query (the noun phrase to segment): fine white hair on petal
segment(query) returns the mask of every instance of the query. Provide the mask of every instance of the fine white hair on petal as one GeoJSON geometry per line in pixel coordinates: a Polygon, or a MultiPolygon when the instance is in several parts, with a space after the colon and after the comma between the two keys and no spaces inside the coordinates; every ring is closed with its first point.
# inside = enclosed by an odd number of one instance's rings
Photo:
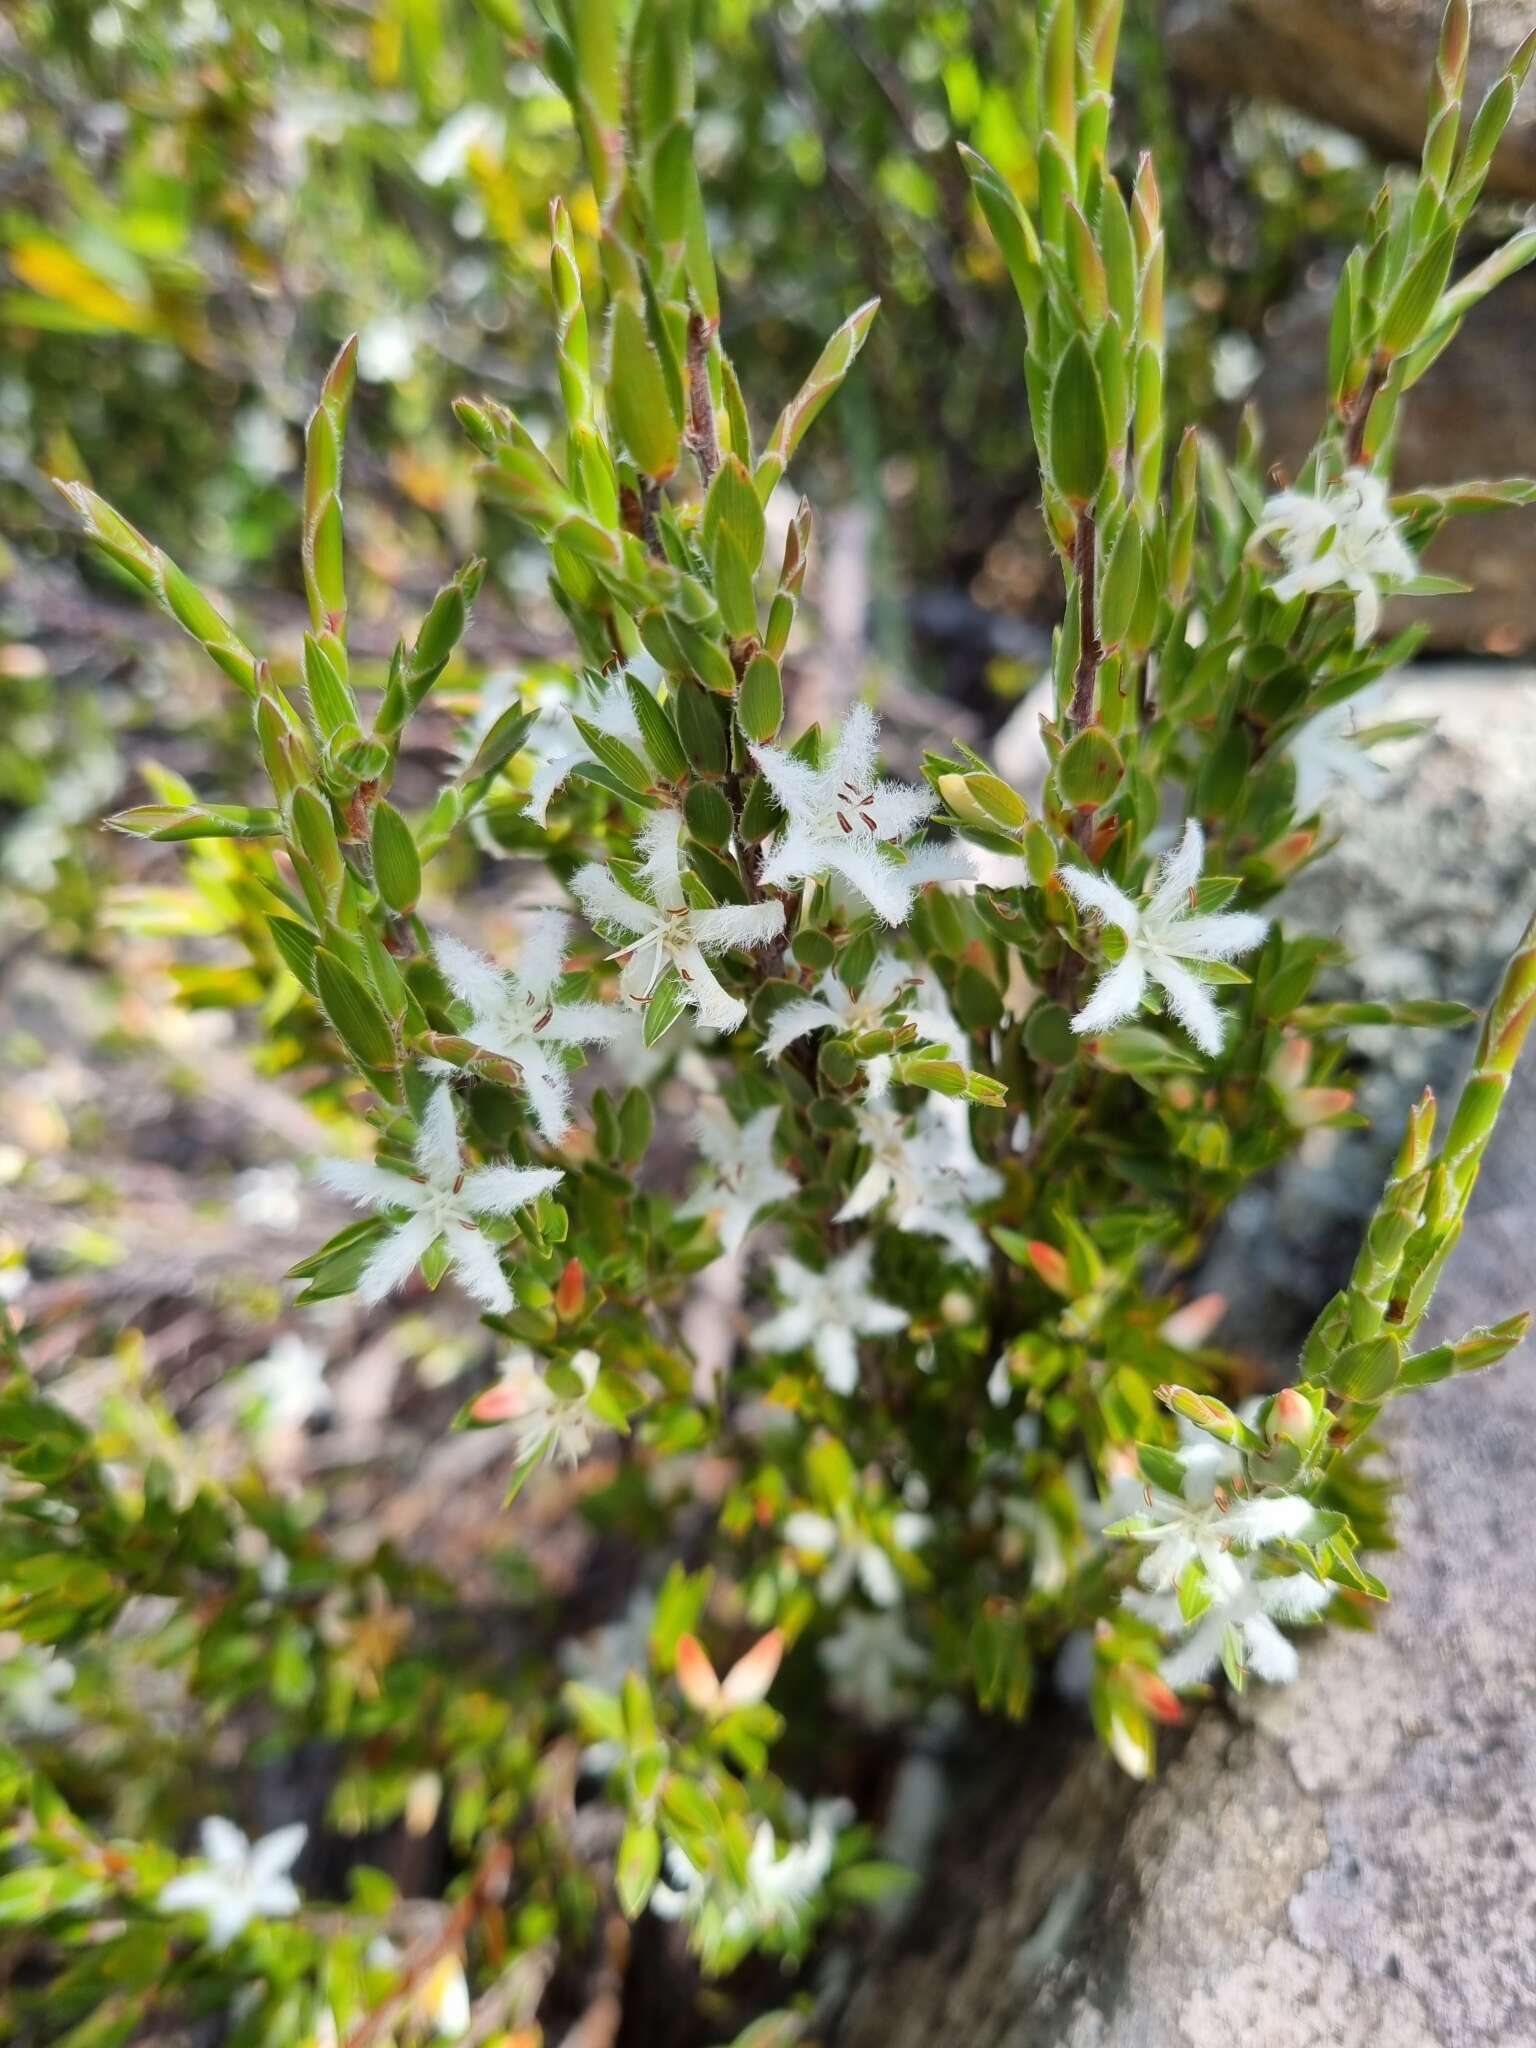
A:
{"type": "Polygon", "coordinates": [[[409,1278],[438,1234],[438,1225],[431,1217],[417,1215],[400,1225],[374,1247],[361,1270],[357,1287],[358,1298],[366,1305],[373,1306],[383,1301],[409,1278]]]}
{"type": "Polygon", "coordinates": [[[1098,982],[1088,1003],[1072,1019],[1072,1029],[1082,1035],[1096,1035],[1127,1021],[1135,1016],[1146,990],[1147,974],[1140,957],[1133,953],[1129,953],[1098,982]]]}
{"type": "Polygon", "coordinates": [[[1242,1624],[1242,1635],[1247,1664],[1257,1677],[1271,1684],[1287,1684],[1293,1682],[1299,1671],[1299,1657],[1294,1647],[1263,1613],[1253,1615],[1242,1624]]]}
{"type": "Polygon", "coordinates": [[[562,1168],[521,1168],[503,1164],[476,1169],[465,1177],[462,1188],[463,1203],[471,1213],[504,1216],[552,1189],[564,1177],[562,1168]]]}
{"type": "Polygon", "coordinates": [[[655,920],[655,910],[629,893],[607,868],[598,863],[589,863],[578,870],[572,879],[571,887],[589,921],[599,929],[611,926],[619,936],[627,937],[645,931],[655,920]]]}
{"type": "Polygon", "coordinates": [[[1203,1052],[1212,1057],[1220,1053],[1225,1034],[1225,1022],[1206,986],[1175,961],[1166,957],[1157,957],[1148,964],[1147,972],[1164,992],[1175,1017],[1203,1052]]]}
{"type": "MultiPolygon", "coordinates": [[[[1220,1666],[1225,1623],[1218,1612],[1202,1620],[1185,1640],[1164,1658],[1160,1667],[1163,1680],[1176,1692],[1209,1679],[1220,1666]]],[[[1165,1595],[1160,1598],[1176,1600],[1175,1596],[1165,1595]]]]}
{"type": "Polygon", "coordinates": [[[879,721],[868,703],[858,700],[850,707],[832,754],[828,767],[835,778],[862,793],[869,791],[873,778],[879,731],[879,721]]]}
{"type": "Polygon", "coordinates": [[[420,1122],[414,1153],[419,1170],[429,1182],[442,1186],[451,1186],[459,1171],[460,1147],[452,1090],[441,1082],[433,1091],[420,1122]]]}
{"type": "Polygon", "coordinates": [[[478,1231],[467,1225],[459,1224],[449,1227],[446,1240],[451,1264],[465,1291],[485,1308],[495,1313],[507,1313],[515,1304],[515,1298],[503,1272],[496,1251],[478,1231]]]}
{"type": "Polygon", "coordinates": [[[868,808],[876,823],[878,838],[894,840],[904,838],[937,809],[938,798],[930,788],[883,780],[874,788],[868,808]]]}
{"type": "Polygon", "coordinates": [[[836,1027],[841,1020],[828,1003],[817,998],[802,998],[786,1001],[773,1013],[761,1052],[764,1059],[775,1060],[793,1043],[814,1031],[836,1027]]]}
{"type": "Polygon", "coordinates": [[[443,933],[434,938],[433,951],[439,968],[453,993],[473,1011],[482,1014],[502,1002],[506,979],[492,961],[451,934],[443,933]]]}
{"type": "Polygon", "coordinates": [[[1139,907],[1109,879],[1096,871],[1064,865],[1057,870],[1057,877],[1080,908],[1096,911],[1110,923],[1129,932],[1136,930],[1140,916],[1139,907]]]}
{"type": "Polygon", "coordinates": [[[643,871],[654,890],[658,904],[669,906],[683,903],[680,852],[681,817],[675,810],[661,809],[649,815],[640,833],[643,871]]]}
{"type": "Polygon", "coordinates": [[[414,1182],[402,1174],[391,1172],[376,1165],[340,1159],[326,1159],[318,1163],[316,1173],[322,1184],[334,1192],[358,1204],[382,1208],[412,1208],[421,1191],[414,1182]]]}
{"type": "Polygon", "coordinates": [[[755,948],[778,936],[784,926],[784,906],[780,901],[743,905],[727,904],[693,913],[691,922],[694,935],[701,948],[712,953],[738,948],[755,948]]]}
{"type": "Polygon", "coordinates": [[[570,918],[559,909],[546,909],[537,913],[528,925],[516,963],[516,978],[522,989],[537,1000],[548,996],[561,976],[570,929],[570,918]]]}
{"type": "Polygon", "coordinates": [[[976,880],[976,865],[968,849],[960,840],[952,839],[921,843],[904,849],[905,861],[901,870],[910,886],[915,889],[934,883],[954,881],[966,882],[976,880]]]}
{"type": "Polygon", "coordinates": [[[1278,1539],[1298,1536],[1312,1519],[1315,1512],[1310,1502],[1300,1495],[1282,1494],[1265,1496],[1236,1504],[1223,1519],[1222,1528],[1233,1541],[1256,1546],[1278,1539]]]}
{"type": "Polygon", "coordinates": [[[536,1126],[547,1142],[556,1143],[563,1135],[569,1121],[570,1081],[565,1069],[533,1046],[527,1046],[521,1052],[523,1085],[536,1126]]]}
{"type": "Polygon", "coordinates": [[[731,1032],[739,1028],[746,1018],[746,1005],[727,991],[717,979],[700,945],[689,945],[676,950],[675,963],[683,980],[686,997],[694,1009],[702,1028],[731,1032]]]}
{"type": "Polygon", "coordinates": [[[1256,913],[1229,912],[1212,915],[1196,915],[1180,920],[1176,928],[1179,954],[1182,958],[1213,961],[1229,960],[1251,950],[1262,941],[1268,931],[1269,920],[1256,913]]]}
{"type": "Polygon", "coordinates": [[[1187,899],[1199,882],[1204,860],[1204,834],[1197,819],[1189,818],[1180,842],[1160,863],[1157,881],[1148,905],[1149,914],[1158,918],[1168,917],[1187,907],[1187,899]]]}
{"type": "Polygon", "coordinates": [[[1334,1597],[1334,1587],[1298,1573],[1256,1579],[1253,1588],[1254,1595],[1265,1614],[1274,1620],[1296,1623],[1313,1620],[1323,1613],[1334,1597]]]}

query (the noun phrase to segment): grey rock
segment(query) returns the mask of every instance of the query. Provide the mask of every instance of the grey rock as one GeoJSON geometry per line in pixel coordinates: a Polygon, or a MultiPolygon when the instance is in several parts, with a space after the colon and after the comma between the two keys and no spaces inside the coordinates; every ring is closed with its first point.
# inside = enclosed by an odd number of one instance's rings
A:
{"type": "MultiPolygon", "coordinates": [[[[1167,46],[1177,71],[1215,92],[1278,100],[1364,139],[1383,153],[1418,160],[1429,80],[1438,40],[1443,0],[1172,0],[1167,19],[1167,46]]],[[[1473,108],[1521,41],[1536,25],[1533,0],[1480,0],[1476,6],[1468,99],[1473,108]]],[[[1492,169],[1491,188],[1520,196],[1536,195],[1536,105],[1527,99],[1514,116],[1492,169]]]]}

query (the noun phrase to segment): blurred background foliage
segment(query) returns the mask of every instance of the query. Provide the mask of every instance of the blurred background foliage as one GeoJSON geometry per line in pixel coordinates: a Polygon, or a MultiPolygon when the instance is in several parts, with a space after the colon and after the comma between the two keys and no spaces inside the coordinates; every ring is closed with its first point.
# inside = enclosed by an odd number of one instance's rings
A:
{"type": "MultiPolygon", "coordinates": [[[[361,402],[353,496],[370,500],[363,561],[382,586],[430,586],[442,561],[471,543],[468,460],[447,407],[461,389],[490,391],[536,425],[555,397],[540,348],[550,197],[570,193],[578,232],[591,218],[565,104],[531,59],[538,25],[511,0],[222,0],[18,0],[0,52],[0,503],[5,529],[32,551],[62,544],[47,475],[83,476],[202,577],[247,586],[290,573],[292,490],[308,396],[342,336],[361,331],[361,402]]],[[[725,289],[726,340],[750,398],[775,407],[849,308],[878,292],[886,313],[805,484],[821,502],[860,498],[876,518],[882,648],[903,654],[910,614],[891,593],[919,593],[916,620],[935,639],[988,644],[967,609],[1048,614],[1058,599],[1034,534],[1033,481],[1010,286],[969,198],[955,143],[967,140],[1019,183],[1030,175],[1017,111],[1034,65],[1034,12],[1010,2],[698,0],[699,148],[725,289]]],[[[1201,417],[1241,399],[1260,369],[1267,316],[1329,244],[1356,233],[1375,180],[1358,149],[1284,115],[1184,105],[1163,68],[1159,0],[1132,0],[1124,46],[1122,122],[1158,152],[1171,231],[1174,417],[1201,417]]],[[[522,574],[509,531],[489,536],[494,567],[515,597],[522,574]]]]}

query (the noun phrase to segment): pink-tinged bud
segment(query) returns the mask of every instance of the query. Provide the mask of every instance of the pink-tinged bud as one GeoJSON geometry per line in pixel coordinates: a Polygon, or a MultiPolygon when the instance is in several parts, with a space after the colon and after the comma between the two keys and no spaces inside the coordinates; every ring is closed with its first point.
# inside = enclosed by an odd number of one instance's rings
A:
{"type": "Polygon", "coordinates": [[[480,1395],[471,1405],[469,1413],[475,1422],[486,1424],[500,1423],[511,1419],[520,1413],[524,1404],[523,1390],[515,1381],[508,1380],[497,1383],[480,1395]]]}
{"type": "Polygon", "coordinates": [[[563,1320],[571,1320],[581,1312],[585,1298],[584,1272],[579,1258],[572,1258],[565,1267],[555,1290],[554,1304],[557,1315],[563,1320]]]}
{"type": "Polygon", "coordinates": [[[1128,1687],[1141,1706],[1157,1720],[1166,1725],[1179,1725],[1183,1721],[1184,1711],[1178,1698],[1159,1674],[1142,1666],[1128,1665],[1124,1668],[1128,1687]]]}
{"type": "Polygon", "coordinates": [[[1030,1263],[1040,1279],[1053,1291],[1063,1296],[1069,1296],[1073,1292],[1065,1257],[1058,1249],[1043,1241],[1029,1242],[1027,1250],[1030,1263]]]}
{"type": "Polygon", "coordinates": [[[1160,1327],[1159,1335],[1167,1343],[1181,1350],[1197,1349],[1211,1336],[1225,1314],[1227,1306],[1226,1296],[1213,1292],[1195,1298],[1170,1315],[1160,1327]]]}
{"type": "Polygon", "coordinates": [[[1276,1395],[1270,1405],[1264,1427],[1265,1438],[1271,1444],[1282,1442],[1301,1448],[1310,1443],[1316,1428],[1316,1417],[1310,1402],[1296,1388],[1286,1388],[1276,1395]]]}
{"type": "Polygon", "coordinates": [[[782,1631],[776,1628],[766,1633],[753,1647],[742,1656],[727,1675],[720,1688],[721,1702],[726,1708],[757,1704],[765,1698],[776,1676],[784,1653],[785,1641],[782,1631]]]}
{"type": "Polygon", "coordinates": [[[676,1672],[679,1688],[687,1702],[699,1712],[709,1713],[719,1704],[721,1690],[719,1680],[709,1659],[696,1637],[685,1633],[677,1643],[676,1672]]]}

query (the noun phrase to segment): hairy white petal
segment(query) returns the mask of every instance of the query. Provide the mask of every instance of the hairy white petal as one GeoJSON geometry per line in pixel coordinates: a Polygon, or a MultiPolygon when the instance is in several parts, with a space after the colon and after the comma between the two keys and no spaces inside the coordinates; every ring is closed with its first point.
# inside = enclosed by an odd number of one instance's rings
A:
{"type": "Polygon", "coordinates": [[[1201,1050],[1212,1058],[1219,1054],[1224,1040],[1225,1022],[1207,987],[1174,960],[1155,956],[1148,963],[1149,976],[1163,989],[1173,1014],[1201,1050]]]}
{"type": "Polygon", "coordinates": [[[458,1224],[449,1227],[446,1240],[451,1265],[466,1293],[493,1313],[507,1313],[515,1304],[515,1298],[502,1270],[497,1252],[473,1226],[458,1224]]]}
{"type": "Polygon", "coordinates": [[[317,1177],[332,1191],[358,1204],[381,1209],[415,1210],[422,1198],[423,1191],[418,1184],[405,1176],[370,1164],[340,1159],[326,1159],[317,1164],[317,1177]]]}
{"type": "Polygon", "coordinates": [[[1109,923],[1128,933],[1136,933],[1140,923],[1140,911],[1137,905],[1107,877],[1098,872],[1063,864],[1057,871],[1057,878],[1080,909],[1096,911],[1109,923]]]}
{"type": "Polygon", "coordinates": [[[658,921],[655,908],[630,895],[606,867],[592,862],[577,871],[572,880],[571,887],[588,920],[601,930],[608,926],[624,937],[648,931],[658,921]]]}
{"type": "Polygon", "coordinates": [[[1097,1035],[1135,1017],[1146,988],[1147,970],[1139,953],[1131,950],[1098,981],[1088,1003],[1072,1019],[1072,1030],[1083,1035],[1097,1035]]]}
{"type": "Polygon", "coordinates": [[[450,1187],[458,1175],[461,1155],[455,1108],[452,1093],[448,1086],[440,1083],[433,1091],[421,1120],[413,1153],[419,1170],[428,1182],[437,1187],[450,1187]]]}
{"type": "Polygon", "coordinates": [[[358,1298],[366,1305],[377,1305],[408,1279],[439,1232],[439,1223],[430,1216],[417,1215],[399,1226],[375,1246],[360,1273],[357,1289],[358,1298]]]}
{"type": "Polygon", "coordinates": [[[461,1189],[463,1206],[469,1214],[504,1216],[554,1188],[564,1176],[560,1168],[525,1168],[502,1164],[476,1169],[465,1176],[461,1189]]]}

